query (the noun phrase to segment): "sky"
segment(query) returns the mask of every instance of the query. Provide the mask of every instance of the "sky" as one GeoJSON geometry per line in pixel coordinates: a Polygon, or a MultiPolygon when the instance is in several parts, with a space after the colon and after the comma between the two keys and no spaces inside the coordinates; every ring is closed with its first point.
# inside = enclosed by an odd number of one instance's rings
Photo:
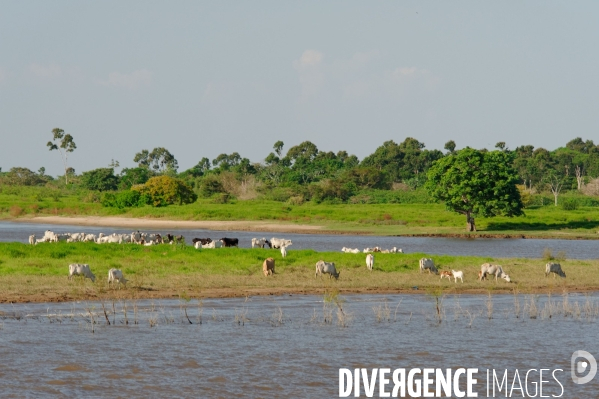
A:
{"type": "Polygon", "coordinates": [[[133,167],[135,152],[164,146],[175,156],[182,171],[195,165],[203,156],[213,160],[218,154],[237,152],[255,162],[262,162],[278,139],[285,143],[285,150],[308,139],[324,151],[346,150],[362,159],[386,141],[415,137],[429,148],[442,150],[446,141],[455,140],[457,147],[492,148],[501,140],[511,149],[527,144],[552,150],[577,137],[599,141],[599,2],[550,1],[502,2],[338,1],[175,1],[3,1],[0,13],[0,166],[3,172],[17,166],[37,170],[43,166],[50,175],[62,174],[61,155],[45,146],[57,126],[73,136],[77,148],[67,160],[77,173],[109,165],[114,158],[124,167],[133,167]]]}

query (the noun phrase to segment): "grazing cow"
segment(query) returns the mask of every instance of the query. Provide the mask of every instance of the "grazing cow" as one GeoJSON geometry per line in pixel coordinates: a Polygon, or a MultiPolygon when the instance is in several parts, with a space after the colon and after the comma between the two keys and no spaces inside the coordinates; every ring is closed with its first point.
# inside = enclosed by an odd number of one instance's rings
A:
{"type": "Polygon", "coordinates": [[[43,238],[44,242],[57,242],[56,233],[53,232],[49,230],[46,230],[43,238]]]}
{"type": "Polygon", "coordinates": [[[349,253],[353,253],[355,254],[360,253],[360,250],[357,248],[353,248],[355,249],[351,249],[350,248],[349,253]]]}
{"type": "Polygon", "coordinates": [[[271,248],[278,249],[280,249],[281,246],[283,246],[287,247],[292,245],[292,244],[291,240],[282,239],[276,238],[273,237],[270,241],[271,245],[271,248]]]}
{"type": "Polygon", "coordinates": [[[68,233],[63,233],[61,234],[55,234],[55,242],[67,242],[71,237],[72,236],[68,233]]]}
{"type": "Polygon", "coordinates": [[[67,238],[67,242],[79,242],[83,241],[85,237],[85,233],[71,233],[69,237],[67,238]]]}
{"type": "Polygon", "coordinates": [[[40,243],[48,242],[47,239],[43,238],[39,239],[36,239],[35,241],[35,245],[39,244],[40,243]]]}
{"type": "Polygon", "coordinates": [[[215,248],[220,248],[224,245],[223,244],[222,240],[214,240],[216,241],[211,241],[210,243],[203,245],[202,244],[202,248],[214,249],[215,248]]]}
{"type": "Polygon", "coordinates": [[[223,237],[225,238],[221,238],[221,240],[223,244],[224,247],[238,247],[238,242],[240,241],[236,238],[229,238],[223,237]]]}
{"type": "Polygon", "coordinates": [[[85,242],[96,242],[97,236],[93,234],[86,234],[83,240],[85,242]]]}
{"type": "Polygon", "coordinates": [[[363,253],[368,253],[373,252],[373,248],[365,248],[363,251],[363,253]]]}
{"type": "Polygon", "coordinates": [[[131,233],[131,242],[134,243],[138,244],[141,242],[142,236],[140,232],[139,233],[139,229],[138,231],[134,232],[131,233]]]}
{"type": "Polygon", "coordinates": [[[31,245],[35,245],[36,243],[36,239],[34,234],[29,236],[29,244],[31,245]]]}
{"type": "Polygon", "coordinates": [[[420,259],[419,264],[420,273],[423,273],[427,269],[430,275],[431,272],[438,275],[438,271],[434,265],[434,261],[430,258],[424,258],[420,259]]]}
{"type": "Polygon", "coordinates": [[[374,247],[372,250],[372,252],[381,252],[381,248],[377,246],[378,247],[374,247]]]}
{"type": "Polygon", "coordinates": [[[112,268],[108,271],[108,284],[116,282],[119,284],[119,288],[121,283],[126,286],[126,284],[128,280],[124,278],[122,271],[118,269],[112,268]]]}
{"type": "Polygon", "coordinates": [[[200,245],[204,245],[208,244],[213,241],[209,238],[194,238],[193,237],[192,242],[194,245],[199,242],[200,242],[200,245]]]}
{"type": "Polygon", "coordinates": [[[388,251],[391,253],[403,253],[403,250],[400,248],[394,247],[388,251]]]}
{"type": "Polygon", "coordinates": [[[322,260],[320,260],[316,263],[316,267],[315,276],[316,278],[320,273],[321,277],[324,274],[329,274],[329,278],[335,277],[335,279],[338,279],[340,272],[336,271],[335,264],[331,262],[326,262],[322,260]]]}
{"type": "Polygon", "coordinates": [[[463,271],[458,271],[452,270],[452,272],[454,279],[454,283],[457,283],[457,279],[460,278],[460,279],[463,284],[463,271]]]}
{"type": "Polygon", "coordinates": [[[370,254],[367,254],[366,257],[366,263],[367,269],[371,271],[373,270],[374,262],[374,255],[370,254]]]}
{"type": "Polygon", "coordinates": [[[390,251],[389,249],[384,249],[386,250],[381,250],[381,253],[387,254],[391,252],[390,251]]]}
{"type": "Polygon", "coordinates": [[[481,267],[479,275],[479,281],[486,279],[487,275],[494,275],[496,282],[499,277],[509,282],[511,282],[510,276],[503,272],[502,266],[488,263],[484,263],[481,267]]]}
{"type": "Polygon", "coordinates": [[[265,245],[268,245],[270,249],[272,247],[270,243],[267,239],[263,237],[264,238],[252,238],[251,243],[252,241],[252,248],[257,247],[264,248],[265,245]]]}
{"type": "Polygon", "coordinates": [[[550,262],[546,264],[545,277],[546,275],[547,278],[550,273],[554,273],[554,279],[557,275],[565,279],[566,275],[561,268],[561,264],[555,263],[550,262]]]}
{"type": "Polygon", "coordinates": [[[275,260],[271,257],[266,259],[265,259],[263,263],[263,272],[265,276],[272,275],[275,273],[275,260]]]}
{"type": "Polygon", "coordinates": [[[441,271],[440,274],[441,278],[440,276],[441,281],[445,276],[449,281],[451,281],[451,277],[453,277],[453,273],[449,271],[441,271]]]}
{"type": "Polygon", "coordinates": [[[287,255],[287,251],[285,246],[282,246],[281,249],[281,253],[283,258],[285,258],[287,255]]]}
{"type": "Polygon", "coordinates": [[[70,264],[69,267],[69,274],[68,278],[69,280],[74,276],[78,276],[80,275],[85,277],[83,278],[88,278],[92,280],[92,282],[95,282],[95,275],[92,273],[88,264],[70,264]]]}

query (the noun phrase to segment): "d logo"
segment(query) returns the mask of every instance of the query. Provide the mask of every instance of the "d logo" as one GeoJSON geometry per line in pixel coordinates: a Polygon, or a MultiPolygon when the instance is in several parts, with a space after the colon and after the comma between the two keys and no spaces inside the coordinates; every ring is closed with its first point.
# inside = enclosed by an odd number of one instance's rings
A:
{"type": "Polygon", "coordinates": [[[595,358],[588,352],[582,350],[578,350],[573,353],[571,359],[571,376],[574,383],[579,384],[585,384],[591,381],[595,376],[597,372],[597,363],[595,358]],[[589,368],[587,376],[578,376],[584,373],[589,368]],[[582,358],[585,360],[576,360],[582,358]]]}

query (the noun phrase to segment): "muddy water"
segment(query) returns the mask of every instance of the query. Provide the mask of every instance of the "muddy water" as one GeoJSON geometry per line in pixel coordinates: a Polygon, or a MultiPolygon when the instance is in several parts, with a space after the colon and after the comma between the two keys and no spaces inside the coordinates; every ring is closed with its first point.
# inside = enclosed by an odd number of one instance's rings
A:
{"type": "MultiPolygon", "coordinates": [[[[563,297],[498,296],[466,296],[440,298],[438,314],[434,298],[425,296],[355,296],[338,298],[345,316],[339,313],[337,305],[316,296],[260,297],[196,301],[114,302],[104,303],[111,326],[107,324],[100,303],[29,304],[0,306],[0,397],[174,397],[191,398],[272,397],[324,398],[337,397],[339,368],[479,368],[477,387],[480,397],[486,397],[486,371],[491,368],[503,373],[508,368],[510,384],[516,368],[523,377],[528,369],[564,369],[555,373],[563,386],[565,398],[595,398],[599,389],[599,376],[588,385],[575,385],[570,378],[570,357],[575,350],[583,349],[599,357],[598,324],[599,296],[570,295],[565,306],[563,297]],[[516,302],[521,305],[518,318],[516,302]]],[[[544,395],[560,395],[560,386],[545,373],[544,395]]],[[[531,372],[528,390],[534,392],[533,380],[539,381],[539,373],[531,372]]],[[[516,390],[513,397],[523,397],[516,390]]]]}
{"type": "MultiPolygon", "coordinates": [[[[550,248],[555,255],[562,250],[568,259],[599,259],[599,241],[593,240],[503,239],[476,239],[364,236],[340,235],[290,234],[275,233],[276,237],[291,239],[293,244],[289,249],[313,249],[317,251],[339,251],[344,247],[363,249],[367,247],[400,248],[406,253],[420,252],[430,254],[465,255],[499,257],[540,258],[545,248],[550,248]]],[[[108,234],[113,232],[124,233],[131,233],[131,229],[19,223],[7,222],[0,222],[0,241],[14,241],[27,243],[30,233],[42,237],[46,229],[61,233],[70,232],[83,232],[97,234],[101,232],[108,234]]],[[[250,248],[252,237],[262,237],[271,238],[274,233],[202,230],[170,230],[171,233],[184,235],[189,244],[194,237],[210,237],[214,239],[225,237],[239,237],[240,247],[250,248]]],[[[164,234],[170,231],[150,231],[164,234]]]]}

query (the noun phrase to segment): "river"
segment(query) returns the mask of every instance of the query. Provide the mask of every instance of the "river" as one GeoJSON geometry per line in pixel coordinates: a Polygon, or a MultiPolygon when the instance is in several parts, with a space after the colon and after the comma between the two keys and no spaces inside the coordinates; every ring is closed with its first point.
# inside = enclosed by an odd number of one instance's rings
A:
{"type": "MultiPolygon", "coordinates": [[[[518,258],[541,258],[544,250],[548,247],[555,255],[562,250],[568,259],[599,259],[599,241],[595,240],[524,239],[498,239],[480,238],[474,239],[448,238],[408,237],[342,235],[298,234],[276,233],[275,236],[291,239],[293,243],[291,249],[313,249],[317,251],[339,251],[344,247],[363,249],[367,247],[400,248],[406,253],[417,253],[474,256],[487,256],[497,258],[513,257],[518,258]]],[[[57,232],[83,232],[97,234],[101,232],[108,234],[113,232],[130,233],[131,229],[99,227],[85,227],[79,226],[0,222],[0,242],[9,242],[14,241],[27,243],[30,233],[39,237],[43,236],[45,229],[57,232]]],[[[226,237],[234,237],[239,239],[241,247],[251,247],[251,238],[265,236],[269,239],[273,236],[264,232],[197,230],[145,230],[164,234],[169,232],[184,235],[189,244],[194,237],[209,237],[215,239],[226,237]]]]}
{"type": "MultiPolygon", "coordinates": [[[[0,396],[9,398],[38,397],[216,398],[247,397],[331,398],[339,395],[339,368],[453,368],[478,368],[476,390],[480,397],[486,397],[486,371],[495,369],[500,376],[507,368],[510,390],[516,368],[525,386],[525,373],[531,368],[527,387],[532,395],[540,379],[539,369],[550,369],[544,376],[543,395],[559,395],[562,384],[565,398],[596,398],[599,391],[598,377],[586,385],[574,385],[570,376],[570,358],[575,350],[584,350],[599,356],[598,328],[599,296],[570,295],[551,298],[525,295],[469,296],[438,297],[438,313],[436,298],[423,295],[349,295],[326,302],[322,296],[253,297],[182,302],[173,300],[125,302],[106,300],[106,317],[99,302],[0,305],[0,396]]],[[[513,397],[522,397],[517,390],[513,397]]]]}

